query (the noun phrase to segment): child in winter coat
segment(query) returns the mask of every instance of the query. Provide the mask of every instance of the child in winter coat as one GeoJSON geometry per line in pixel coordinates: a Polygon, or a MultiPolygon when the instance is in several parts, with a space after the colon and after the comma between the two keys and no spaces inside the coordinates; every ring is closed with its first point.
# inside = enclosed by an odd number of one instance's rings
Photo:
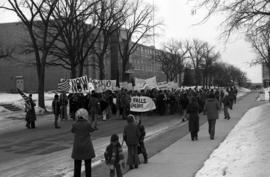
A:
{"type": "Polygon", "coordinates": [[[110,177],[114,177],[115,173],[115,169],[116,171],[117,177],[123,177],[120,164],[122,164],[123,169],[125,165],[124,160],[124,156],[122,148],[120,142],[119,144],[119,139],[118,135],[114,134],[111,136],[111,140],[110,143],[106,148],[106,150],[104,154],[105,159],[106,163],[110,168],[110,177]]]}

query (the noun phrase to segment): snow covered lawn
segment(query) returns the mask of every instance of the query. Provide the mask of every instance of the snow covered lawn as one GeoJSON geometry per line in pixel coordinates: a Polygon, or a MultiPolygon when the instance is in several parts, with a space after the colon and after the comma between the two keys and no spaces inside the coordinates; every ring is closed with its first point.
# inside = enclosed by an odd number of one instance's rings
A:
{"type": "Polygon", "coordinates": [[[203,168],[198,171],[195,177],[262,177],[269,177],[270,173],[269,168],[270,170],[270,131],[269,133],[270,121],[269,117],[270,111],[270,104],[265,104],[265,105],[251,109],[244,116],[230,133],[226,139],[220,145],[211,155],[209,159],[205,162],[203,168]]]}
{"type": "MultiPolygon", "coordinates": [[[[24,101],[21,96],[20,94],[1,93],[0,93],[0,104],[11,104],[16,106],[22,109],[23,111],[24,107],[24,101]]],[[[54,93],[46,92],[45,95],[45,105],[48,110],[51,110],[51,106],[54,95],[54,93]]],[[[38,94],[33,94],[32,96],[35,103],[38,105],[38,94]]],[[[8,110],[0,106],[0,113],[4,113],[8,112],[8,110]]],[[[37,107],[35,108],[37,113],[41,113],[44,111],[41,108],[37,107]]]]}

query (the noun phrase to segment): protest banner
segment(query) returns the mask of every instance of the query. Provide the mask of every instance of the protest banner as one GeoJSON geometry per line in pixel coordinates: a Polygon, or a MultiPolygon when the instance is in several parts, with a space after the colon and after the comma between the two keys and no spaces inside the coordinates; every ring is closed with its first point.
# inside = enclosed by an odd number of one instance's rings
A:
{"type": "Polygon", "coordinates": [[[126,82],[120,82],[119,84],[120,88],[128,89],[128,82],[124,81],[126,82]]]}
{"type": "Polygon", "coordinates": [[[154,101],[149,97],[143,96],[134,96],[136,97],[131,97],[130,107],[130,111],[137,112],[145,112],[153,110],[157,109],[156,108],[154,101]]]}
{"type": "Polygon", "coordinates": [[[135,82],[135,86],[139,91],[139,89],[143,89],[145,85],[146,84],[145,79],[136,78],[136,76],[134,80],[135,82]]]}
{"type": "Polygon", "coordinates": [[[145,80],[146,86],[147,84],[150,88],[151,87],[157,88],[157,85],[156,76],[149,78],[145,80]]]}
{"type": "Polygon", "coordinates": [[[89,79],[89,83],[92,83],[94,87],[96,92],[103,92],[107,90],[113,90],[116,86],[116,80],[101,80],[93,79],[89,79]]]}
{"type": "Polygon", "coordinates": [[[90,91],[88,85],[88,80],[87,76],[83,76],[81,77],[76,78],[72,79],[69,79],[70,87],[69,93],[88,93],[90,91]]]}
{"type": "Polygon", "coordinates": [[[146,79],[135,78],[135,85],[134,89],[136,90],[151,89],[156,88],[158,89],[157,81],[156,80],[156,76],[146,79]]]}

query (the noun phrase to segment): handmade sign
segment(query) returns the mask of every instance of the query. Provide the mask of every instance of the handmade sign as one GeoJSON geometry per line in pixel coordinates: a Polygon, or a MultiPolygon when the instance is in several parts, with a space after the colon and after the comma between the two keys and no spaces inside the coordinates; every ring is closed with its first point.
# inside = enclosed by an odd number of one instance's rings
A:
{"type": "Polygon", "coordinates": [[[83,76],[81,77],[76,78],[72,79],[69,79],[70,88],[69,93],[88,93],[90,91],[88,85],[88,80],[87,76],[83,76]]]}
{"type": "Polygon", "coordinates": [[[153,110],[157,109],[156,108],[154,101],[149,97],[143,96],[134,96],[136,97],[131,97],[130,107],[130,111],[137,112],[145,112],[153,110]]]}
{"type": "Polygon", "coordinates": [[[107,90],[113,90],[116,86],[116,80],[101,80],[93,79],[89,79],[89,83],[92,83],[94,87],[96,92],[103,92],[107,90]]]}
{"type": "Polygon", "coordinates": [[[134,89],[136,90],[149,89],[158,88],[157,82],[156,80],[156,76],[146,79],[135,78],[135,85],[134,89]]]}

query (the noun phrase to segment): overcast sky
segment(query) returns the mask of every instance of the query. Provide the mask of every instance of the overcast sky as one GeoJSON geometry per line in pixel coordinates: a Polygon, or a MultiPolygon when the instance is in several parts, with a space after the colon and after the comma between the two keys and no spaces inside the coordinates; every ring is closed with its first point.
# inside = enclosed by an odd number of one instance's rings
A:
{"type": "MultiPolygon", "coordinates": [[[[205,10],[197,10],[195,15],[192,15],[192,4],[188,3],[187,0],[144,0],[150,3],[154,3],[157,9],[156,14],[156,21],[162,20],[164,25],[162,30],[158,32],[160,35],[156,39],[156,43],[157,47],[160,47],[162,42],[172,39],[181,40],[192,39],[194,38],[209,42],[211,45],[216,46],[217,50],[221,53],[221,60],[228,63],[232,64],[238,67],[242,70],[247,73],[248,78],[253,82],[262,82],[262,75],[261,66],[250,67],[248,63],[255,57],[255,55],[249,44],[244,40],[243,36],[239,33],[235,33],[232,37],[229,42],[225,43],[224,40],[220,39],[220,33],[222,32],[222,28],[220,24],[224,16],[216,15],[210,18],[206,23],[198,25],[193,25],[198,23],[203,18],[205,14],[205,10]]],[[[6,13],[1,10],[0,13],[1,17],[0,19],[0,23],[14,21],[18,21],[18,18],[10,13],[6,13]]]]}
{"type": "Polygon", "coordinates": [[[235,33],[230,40],[226,44],[220,37],[222,30],[221,23],[224,17],[220,15],[216,15],[210,18],[206,23],[198,25],[193,25],[199,23],[205,15],[206,11],[202,10],[197,10],[195,15],[192,15],[192,4],[187,2],[187,0],[146,0],[151,3],[155,2],[154,3],[157,9],[156,15],[159,16],[155,19],[163,20],[164,25],[162,33],[162,37],[156,42],[158,46],[158,44],[171,38],[179,40],[191,39],[196,38],[208,42],[212,45],[216,46],[218,50],[221,54],[222,61],[232,64],[238,67],[242,70],[247,73],[248,78],[253,82],[262,82],[262,75],[261,66],[251,67],[249,65],[250,60],[255,58],[255,55],[249,43],[244,40],[243,34],[235,33]]]}

